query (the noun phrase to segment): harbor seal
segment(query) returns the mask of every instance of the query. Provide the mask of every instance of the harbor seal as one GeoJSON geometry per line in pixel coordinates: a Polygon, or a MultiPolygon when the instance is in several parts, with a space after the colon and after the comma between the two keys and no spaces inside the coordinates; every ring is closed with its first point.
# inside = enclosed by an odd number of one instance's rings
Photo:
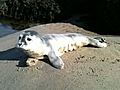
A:
{"type": "Polygon", "coordinates": [[[44,57],[44,55],[46,55],[50,61],[53,66],[57,68],[62,69],[64,68],[64,63],[60,57],[62,55],[66,52],[76,50],[77,48],[85,46],[90,44],[91,45],[102,48],[102,47],[106,47],[107,45],[104,41],[104,39],[100,37],[94,38],[80,34],[76,33],[59,34],[48,34],[41,36],[35,31],[33,30],[24,30],[19,36],[19,37],[16,47],[22,49],[29,57],[27,61],[26,62],[27,65],[31,66],[36,65],[39,59],[43,59],[44,57]]]}

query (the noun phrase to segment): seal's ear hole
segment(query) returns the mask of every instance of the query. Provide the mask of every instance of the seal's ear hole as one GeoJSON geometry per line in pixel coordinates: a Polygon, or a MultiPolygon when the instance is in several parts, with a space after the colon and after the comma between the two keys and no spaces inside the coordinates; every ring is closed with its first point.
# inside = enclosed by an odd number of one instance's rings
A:
{"type": "Polygon", "coordinates": [[[29,41],[33,40],[31,38],[27,38],[28,42],[29,41]]]}

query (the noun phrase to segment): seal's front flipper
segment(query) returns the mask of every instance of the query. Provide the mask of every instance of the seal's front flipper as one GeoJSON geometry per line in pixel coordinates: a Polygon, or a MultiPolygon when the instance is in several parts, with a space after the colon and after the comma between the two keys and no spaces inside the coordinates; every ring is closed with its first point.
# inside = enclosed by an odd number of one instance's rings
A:
{"type": "Polygon", "coordinates": [[[61,58],[54,53],[56,52],[52,50],[48,53],[48,57],[50,61],[53,66],[59,69],[63,69],[64,68],[64,64],[61,58]]]}
{"type": "Polygon", "coordinates": [[[26,62],[26,65],[31,66],[35,66],[37,64],[38,60],[39,59],[32,58],[28,58],[26,62]]]}

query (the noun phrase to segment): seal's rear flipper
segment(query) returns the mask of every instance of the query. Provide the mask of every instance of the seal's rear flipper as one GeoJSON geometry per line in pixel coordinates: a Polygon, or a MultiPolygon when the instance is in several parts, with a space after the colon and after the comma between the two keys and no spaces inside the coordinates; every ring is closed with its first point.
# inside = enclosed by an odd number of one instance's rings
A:
{"type": "Polygon", "coordinates": [[[92,38],[88,37],[89,41],[89,44],[100,48],[107,47],[107,44],[104,39],[100,37],[92,38]]]}
{"type": "Polygon", "coordinates": [[[100,37],[96,37],[93,39],[96,39],[100,42],[102,43],[106,41],[105,38],[100,37]]]}

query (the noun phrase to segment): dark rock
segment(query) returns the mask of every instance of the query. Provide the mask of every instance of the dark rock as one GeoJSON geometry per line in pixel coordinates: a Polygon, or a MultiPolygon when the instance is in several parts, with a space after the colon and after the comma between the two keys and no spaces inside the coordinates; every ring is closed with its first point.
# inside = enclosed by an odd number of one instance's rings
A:
{"type": "Polygon", "coordinates": [[[53,0],[6,0],[4,4],[2,5],[0,9],[1,9],[0,12],[1,15],[9,17],[16,19],[23,20],[27,21],[27,20],[31,21],[46,22],[52,22],[52,19],[53,21],[55,15],[59,13],[60,13],[60,11],[59,7],[55,1],[53,0]]]}

